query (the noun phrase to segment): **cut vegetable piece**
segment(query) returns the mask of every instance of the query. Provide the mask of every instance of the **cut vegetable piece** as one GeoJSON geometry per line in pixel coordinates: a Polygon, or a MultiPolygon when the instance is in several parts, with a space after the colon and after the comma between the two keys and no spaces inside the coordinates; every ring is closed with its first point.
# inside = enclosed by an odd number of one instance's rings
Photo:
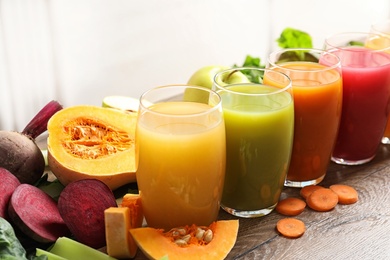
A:
{"type": "Polygon", "coordinates": [[[0,167],[0,178],[1,182],[0,189],[0,217],[4,218],[8,220],[8,204],[12,194],[16,188],[20,185],[20,183],[16,176],[11,173],[7,169],[0,167]]]}
{"type": "Polygon", "coordinates": [[[304,187],[300,189],[300,194],[304,199],[308,199],[306,198],[314,191],[318,189],[324,188],[321,186],[313,185],[309,185],[304,187]]]}
{"type": "Polygon", "coordinates": [[[66,237],[60,237],[50,249],[49,252],[69,260],[75,259],[79,259],[108,260],[115,260],[115,259],[104,253],[98,250],[92,248],[76,241],[66,237]]]}
{"type": "Polygon", "coordinates": [[[50,260],[69,260],[67,259],[62,257],[45,250],[38,248],[36,248],[36,256],[43,256],[43,255],[47,256],[47,259],[50,260]]]}
{"type": "Polygon", "coordinates": [[[288,216],[294,216],[298,215],[303,212],[306,206],[306,204],[303,200],[296,198],[291,197],[289,198],[284,199],[280,201],[279,201],[275,209],[277,212],[283,215],[288,216]]]}
{"type": "Polygon", "coordinates": [[[129,232],[130,228],[132,228],[130,222],[130,209],[126,207],[111,207],[105,210],[105,221],[106,243],[107,252],[110,256],[121,259],[126,258],[133,258],[136,254],[137,250],[137,246],[135,242],[129,232]]]}
{"type": "Polygon", "coordinates": [[[313,210],[323,212],[332,210],[338,203],[338,196],[335,192],[328,188],[321,188],[323,189],[318,189],[312,192],[308,197],[306,201],[308,206],[313,210]]]}
{"type": "Polygon", "coordinates": [[[73,182],[66,186],[63,191],[62,191],[58,200],[58,208],[60,213],[66,224],[76,239],[80,242],[88,246],[95,248],[99,248],[105,246],[106,241],[105,234],[104,211],[108,208],[117,206],[114,194],[113,193],[108,186],[101,181],[94,179],[86,179],[73,182]]]}
{"type": "Polygon", "coordinates": [[[66,108],[54,115],[48,122],[48,165],[53,173],[64,186],[73,181],[84,179],[98,179],[102,181],[114,190],[128,183],[136,181],[135,174],[135,146],[134,142],[137,113],[125,113],[116,109],[112,109],[95,106],[80,105],[66,108]]]}
{"type": "Polygon", "coordinates": [[[37,187],[27,184],[21,184],[16,188],[11,197],[8,210],[9,216],[12,222],[26,235],[37,242],[44,243],[54,242],[58,237],[65,236],[70,234],[69,230],[63,220],[58,210],[56,202],[48,195],[37,187]]]}
{"type": "Polygon", "coordinates": [[[356,203],[358,200],[358,194],[356,190],[352,187],[347,185],[339,184],[334,184],[336,185],[331,185],[330,188],[333,191],[338,195],[338,203],[340,204],[344,204],[346,205],[356,203]]]}
{"type": "Polygon", "coordinates": [[[236,241],[238,232],[239,224],[238,220],[223,220],[212,223],[209,227],[198,227],[195,225],[183,227],[179,227],[168,232],[164,233],[163,230],[147,227],[131,229],[130,232],[141,250],[150,259],[159,259],[167,255],[170,260],[182,259],[192,259],[196,260],[200,259],[207,260],[209,259],[214,260],[224,259],[232,249],[236,241]]]}
{"type": "Polygon", "coordinates": [[[144,216],[142,206],[142,202],[140,197],[139,194],[133,194],[129,193],[124,195],[120,206],[123,207],[128,207],[130,211],[130,224],[132,228],[134,228],[141,227],[143,222],[144,216]]]}
{"type": "Polygon", "coordinates": [[[303,235],[306,230],[305,224],[301,220],[294,218],[285,218],[278,221],[276,227],[279,232],[279,233],[288,238],[297,238],[303,235]]]}

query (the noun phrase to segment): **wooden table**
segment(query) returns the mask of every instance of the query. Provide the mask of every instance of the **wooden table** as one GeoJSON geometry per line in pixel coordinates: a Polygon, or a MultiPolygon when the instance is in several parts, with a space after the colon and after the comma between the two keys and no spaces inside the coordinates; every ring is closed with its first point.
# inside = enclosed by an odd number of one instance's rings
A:
{"type": "MultiPolygon", "coordinates": [[[[337,183],[352,185],[359,192],[359,200],[356,204],[348,205],[339,205],[333,210],[329,212],[316,212],[308,208],[296,218],[301,219],[306,225],[307,230],[303,236],[297,239],[284,238],[276,232],[275,227],[278,220],[285,217],[275,212],[263,217],[250,219],[239,218],[240,225],[237,242],[226,259],[343,259],[390,259],[390,147],[382,144],[375,159],[370,163],[359,166],[342,166],[331,163],[326,178],[319,184],[325,187],[337,183]]],[[[281,197],[294,196],[299,197],[299,189],[293,188],[285,188],[281,197]]],[[[219,219],[233,219],[236,218],[221,210],[219,219]]],[[[136,259],[146,259],[139,249],[136,259]]]]}

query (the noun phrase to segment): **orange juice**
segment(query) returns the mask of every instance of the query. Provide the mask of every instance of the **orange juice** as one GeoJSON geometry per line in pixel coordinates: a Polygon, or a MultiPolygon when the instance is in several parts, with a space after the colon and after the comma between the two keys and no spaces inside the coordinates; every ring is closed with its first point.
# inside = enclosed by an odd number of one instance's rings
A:
{"type": "Polygon", "coordinates": [[[340,73],[334,69],[326,69],[327,67],[317,63],[299,61],[278,64],[279,70],[289,75],[292,81],[294,100],[294,109],[295,113],[293,150],[292,152],[289,170],[287,174],[286,183],[291,182],[295,182],[302,186],[311,183],[316,184],[322,180],[327,170],[337,135],[341,116],[342,102],[342,81],[340,73]]]}
{"type": "Polygon", "coordinates": [[[167,102],[156,104],[149,108],[150,112],[139,117],[136,134],[136,154],[138,163],[137,180],[145,216],[148,226],[168,230],[174,227],[193,224],[202,225],[208,225],[215,221],[219,212],[224,180],[226,155],[225,140],[225,127],[223,121],[222,114],[210,114],[206,112],[212,108],[207,104],[190,102],[167,102]],[[162,116],[152,112],[174,115],[174,119],[162,116]]]}

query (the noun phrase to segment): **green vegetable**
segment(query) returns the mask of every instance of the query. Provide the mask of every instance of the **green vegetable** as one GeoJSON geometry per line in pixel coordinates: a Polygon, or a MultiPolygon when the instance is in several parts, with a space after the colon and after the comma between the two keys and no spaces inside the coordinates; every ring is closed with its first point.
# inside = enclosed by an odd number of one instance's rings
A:
{"type": "MultiPolygon", "coordinates": [[[[261,68],[265,68],[265,65],[261,64],[261,59],[259,58],[253,57],[249,55],[247,55],[244,62],[242,66],[239,66],[235,64],[233,67],[235,68],[238,67],[250,67],[261,68]]],[[[259,71],[251,70],[241,70],[241,72],[251,81],[249,82],[258,83],[262,83],[262,79],[264,72],[260,70],[259,71]]]]}
{"type": "Polygon", "coordinates": [[[45,256],[27,258],[26,250],[24,248],[16,236],[13,228],[9,222],[3,218],[0,217],[0,259],[9,260],[17,260],[38,259],[43,260],[48,258],[45,256]]]}
{"type": "Polygon", "coordinates": [[[348,44],[348,46],[364,46],[364,43],[359,41],[350,41],[348,44]]]}
{"type": "Polygon", "coordinates": [[[288,27],[282,31],[282,32],[279,38],[276,40],[281,48],[311,48],[313,47],[312,43],[312,39],[311,37],[308,33],[295,29],[288,27]]]}

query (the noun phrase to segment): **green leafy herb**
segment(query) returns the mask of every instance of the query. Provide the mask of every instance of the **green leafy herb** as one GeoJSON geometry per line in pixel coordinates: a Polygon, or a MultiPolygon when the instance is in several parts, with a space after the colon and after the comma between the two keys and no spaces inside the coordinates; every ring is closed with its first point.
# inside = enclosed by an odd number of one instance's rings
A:
{"type": "MultiPolygon", "coordinates": [[[[246,67],[261,68],[265,68],[265,65],[261,64],[261,59],[256,57],[253,57],[249,55],[247,55],[243,64],[241,65],[243,66],[239,66],[235,64],[233,67],[235,68],[240,67],[246,67]]],[[[262,83],[263,73],[264,75],[263,71],[259,70],[244,70],[240,71],[252,82],[257,83],[262,83]]]]}

